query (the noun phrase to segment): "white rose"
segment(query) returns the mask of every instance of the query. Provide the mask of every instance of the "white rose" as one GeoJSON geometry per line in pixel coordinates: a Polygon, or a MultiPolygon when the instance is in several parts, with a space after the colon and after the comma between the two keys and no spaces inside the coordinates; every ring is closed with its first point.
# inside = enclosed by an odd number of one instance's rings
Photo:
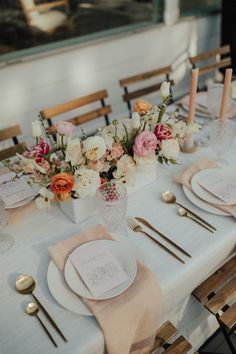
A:
{"type": "Polygon", "coordinates": [[[153,156],[142,157],[138,156],[135,154],[134,155],[134,159],[136,163],[137,169],[140,171],[144,171],[151,170],[156,164],[157,166],[157,159],[155,154],[151,155],[153,156]]]}
{"type": "Polygon", "coordinates": [[[74,177],[74,181],[75,183],[73,189],[81,198],[90,197],[94,196],[96,193],[97,188],[100,186],[100,177],[98,172],[91,169],[85,168],[87,167],[81,167],[75,172],[74,177]]]}
{"type": "Polygon", "coordinates": [[[87,159],[92,161],[100,159],[105,153],[106,151],[106,145],[105,141],[102,137],[98,136],[94,136],[86,139],[83,143],[83,152],[84,152],[87,159]]]}
{"type": "Polygon", "coordinates": [[[38,138],[42,136],[42,132],[40,122],[38,120],[34,120],[32,123],[32,135],[34,138],[38,138]]]}
{"type": "Polygon", "coordinates": [[[133,112],[132,115],[131,122],[132,126],[134,129],[138,129],[139,128],[141,123],[140,122],[140,114],[137,112],[133,112]]]}
{"type": "Polygon", "coordinates": [[[132,157],[126,154],[124,155],[123,155],[117,163],[117,170],[113,172],[113,175],[115,179],[120,179],[124,177],[127,177],[133,174],[136,168],[135,162],[134,161],[132,157]]]}
{"type": "Polygon", "coordinates": [[[161,97],[165,99],[167,97],[170,95],[170,82],[164,81],[163,81],[160,88],[160,93],[161,97]]]}
{"type": "Polygon", "coordinates": [[[80,165],[83,161],[84,160],[82,154],[81,147],[81,143],[79,138],[76,138],[72,140],[71,137],[69,137],[67,143],[67,145],[65,153],[65,161],[67,162],[71,162],[72,166],[80,165]]]}
{"type": "Polygon", "coordinates": [[[102,130],[103,131],[99,131],[96,135],[102,137],[104,140],[107,148],[110,150],[112,149],[113,141],[114,143],[113,134],[109,133],[106,132],[102,130]]]}
{"type": "Polygon", "coordinates": [[[180,150],[179,144],[177,140],[175,139],[170,139],[168,140],[163,140],[161,144],[161,151],[165,158],[170,159],[176,160],[180,150]]]}

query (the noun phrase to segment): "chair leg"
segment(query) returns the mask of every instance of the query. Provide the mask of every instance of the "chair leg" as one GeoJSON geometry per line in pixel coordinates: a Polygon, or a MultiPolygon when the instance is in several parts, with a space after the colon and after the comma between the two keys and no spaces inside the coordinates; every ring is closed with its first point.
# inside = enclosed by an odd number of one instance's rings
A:
{"type": "Polygon", "coordinates": [[[223,323],[221,323],[218,319],[217,317],[217,320],[220,326],[221,330],[228,345],[230,350],[233,353],[231,354],[235,354],[236,353],[236,349],[233,344],[231,340],[230,336],[227,331],[223,323]]]}

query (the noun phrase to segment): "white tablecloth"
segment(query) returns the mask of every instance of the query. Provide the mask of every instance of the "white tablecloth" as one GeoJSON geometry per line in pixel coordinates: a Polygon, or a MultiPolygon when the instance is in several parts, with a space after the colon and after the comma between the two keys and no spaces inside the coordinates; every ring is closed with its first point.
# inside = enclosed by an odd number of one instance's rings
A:
{"type": "MultiPolygon", "coordinates": [[[[44,353],[73,354],[102,354],[104,349],[104,341],[102,333],[94,318],[77,315],[62,308],[52,297],[47,286],[47,271],[49,260],[47,247],[80,232],[83,228],[93,226],[96,222],[96,218],[87,220],[78,225],[73,224],[60,210],[56,205],[48,212],[41,212],[35,209],[30,212],[28,216],[15,225],[9,225],[5,230],[14,236],[15,242],[13,248],[4,254],[0,255],[0,354],[40,354],[44,353]],[[54,348],[41,328],[36,318],[27,316],[24,311],[26,303],[33,298],[28,295],[19,295],[14,288],[16,276],[21,273],[30,274],[37,280],[37,287],[35,291],[57,322],[68,339],[68,343],[64,343],[55,331],[50,327],[51,331],[59,345],[58,349],[54,348]]],[[[128,215],[141,216],[147,219],[184,248],[192,255],[192,260],[185,257],[186,265],[181,264],[144,236],[128,230],[128,239],[139,247],[146,257],[149,267],[156,275],[160,282],[164,295],[160,324],[167,320],[172,321],[183,335],[193,344],[193,353],[216,328],[215,320],[191,295],[192,290],[224,262],[231,255],[236,243],[236,233],[235,220],[231,217],[223,217],[210,214],[199,209],[189,202],[183,192],[181,187],[172,181],[172,177],[185,166],[201,156],[210,155],[210,149],[199,149],[195,154],[180,154],[179,165],[168,167],[160,167],[160,175],[158,179],[144,189],[130,196],[128,202],[128,215]],[[160,197],[160,193],[168,189],[176,193],[178,199],[201,215],[217,227],[218,231],[213,235],[190,220],[177,215],[177,206],[163,203],[160,197]]],[[[232,164],[236,164],[235,144],[229,155],[232,164]]]]}

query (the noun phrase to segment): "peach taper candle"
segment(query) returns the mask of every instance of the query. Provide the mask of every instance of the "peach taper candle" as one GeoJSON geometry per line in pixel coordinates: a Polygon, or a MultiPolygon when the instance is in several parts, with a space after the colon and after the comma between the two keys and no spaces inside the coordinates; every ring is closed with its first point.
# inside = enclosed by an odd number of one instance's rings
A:
{"type": "Polygon", "coordinates": [[[221,103],[220,115],[219,116],[221,122],[223,122],[225,118],[227,111],[227,106],[228,100],[230,93],[231,84],[232,74],[232,69],[230,68],[228,69],[226,69],[224,83],[224,88],[221,103]]]}
{"type": "Polygon", "coordinates": [[[190,91],[189,106],[188,123],[192,124],[194,120],[195,110],[196,100],[197,88],[198,80],[199,70],[200,69],[196,68],[192,70],[192,74],[190,91]]]}

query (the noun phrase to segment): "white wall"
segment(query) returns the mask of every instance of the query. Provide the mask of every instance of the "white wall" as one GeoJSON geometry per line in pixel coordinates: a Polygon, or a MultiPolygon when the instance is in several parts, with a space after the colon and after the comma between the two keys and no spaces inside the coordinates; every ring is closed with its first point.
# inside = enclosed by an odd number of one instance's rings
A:
{"type": "MultiPolygon", "coordinates": [[[[41,58],[7,66],[0,69],[0,129],[17,123],[20,124],[26,136],[30,134],[30,122],[37,118],[37,114],[41,109],[105,88],[109,90],[109,102],[113,108],[112,117],[123,117],[127,115],[126,105],[121,100],[122,91],[118,83],[119,79],[134,74],[160,67],[172,63],[179,54],[188,48],[192,54],[215,47],[219,44],[220,21],[219,15],[195,19],[191,17],[171,26],[157,25],[148,29],[115,37],[91,44],[41,58]]],[[[180,82],[177,95],[181,94],[182,90],[188,85],[188,80],[182,80],[188,70],[185,62],[177,71],[175,75],[178,82],[180,82]]]]}

